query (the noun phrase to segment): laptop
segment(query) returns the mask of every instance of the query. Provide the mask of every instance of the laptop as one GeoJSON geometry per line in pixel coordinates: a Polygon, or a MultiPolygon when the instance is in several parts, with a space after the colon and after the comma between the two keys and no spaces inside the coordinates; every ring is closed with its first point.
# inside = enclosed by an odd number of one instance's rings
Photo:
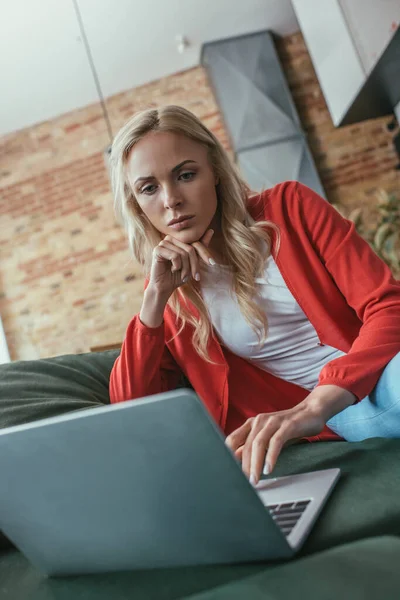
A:
{"type": "Polygon", "coordinates": [[[193,390],[181,389],[118,404],[74,412],[0,430],[0,529],[42,573],[52,576],[126,570],[286,559],[294,555],[302,545],[339,476],[339,468],[297,475],[263,479],[254,488],[243,473],[240,464],[224,443],[224,437],[193,390]]]}

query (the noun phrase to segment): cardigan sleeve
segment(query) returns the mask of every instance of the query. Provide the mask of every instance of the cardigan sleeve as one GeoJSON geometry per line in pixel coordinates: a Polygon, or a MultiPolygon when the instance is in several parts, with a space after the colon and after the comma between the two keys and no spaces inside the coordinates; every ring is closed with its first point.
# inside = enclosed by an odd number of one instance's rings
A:
{"type": "Polygon", "coordinates": [[[142,397],[174,389],[178,386],[182,373],[167,347],[165,339],[164,323],[156,328],[149,328],[140,321],[139,315],[135,315],[129,323],[121,351],[113,366],[110,376],[109,388],[110,402],[114,403],[142,397]]]}
{"type": "Polygon", "coordinates": [[[346,355],[331,361],[321,370],[318,385],[331,384],[337,385],[352,392],[360,400],[369,394],[375,386],[386,365],[400,350],[400,282],[394,279],[388,266],[375,253],[364,239],[357,233],[354,223],[342,217],[335,208],[313,191],[302,184],[298,184],[298,190],[302,220],[323,263],[348,303],[354,310],[362,323],[359,333],[346,355]]]}

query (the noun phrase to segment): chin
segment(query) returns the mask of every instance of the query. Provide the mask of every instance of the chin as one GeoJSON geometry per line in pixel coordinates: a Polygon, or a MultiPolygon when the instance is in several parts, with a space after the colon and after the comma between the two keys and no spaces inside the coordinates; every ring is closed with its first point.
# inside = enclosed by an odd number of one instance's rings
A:
{"type": "Polygon", "coordinates": [[[188,231],[182,231],[179,236],[176,236],[180,241],[187,244],[191,244],[199,240],[201,236],[196,235],[194,232],[188,231]]]}
{"type": "Polygon", "coordinates": [[[170,235],[180,241],[187,244],[191,244],[197,241],[202,237],[195,228],[188,228],[178,232],[174,232],[170,235]]]}

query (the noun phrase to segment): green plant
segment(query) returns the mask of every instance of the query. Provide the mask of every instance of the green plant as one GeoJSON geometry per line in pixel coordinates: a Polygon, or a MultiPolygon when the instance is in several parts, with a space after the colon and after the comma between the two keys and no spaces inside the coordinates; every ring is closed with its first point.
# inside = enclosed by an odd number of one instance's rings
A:
{"type": "Polygon", "coordinates": [[[378,193],[378,199],[377,206],[379,213],[379,217],[376,223],[372,226],[367,226],[365,215],[368,209],[361,207],[355,208],[349,212],[345,210],[343,205],[333,204],[340,214],[346,218],[353,221],[359,234],[368,242],[377,255],[381,257],[391,269],[395,276],[400,276],[400,199],[394,194],[388,194],[381,189],[378,193]]]}

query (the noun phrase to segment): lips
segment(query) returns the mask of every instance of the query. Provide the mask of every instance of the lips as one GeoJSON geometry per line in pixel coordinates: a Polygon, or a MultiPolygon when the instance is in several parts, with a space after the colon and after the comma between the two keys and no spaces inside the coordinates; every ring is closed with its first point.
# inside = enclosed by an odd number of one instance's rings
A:
{"type": "Polygon", "coordinates": [[[178,224],[184,221],[187,221],[193,218],[194,215],[183,215],[181,216],[176,218],[170,221],[168,224],[170,226],[178,224]]]}
{"type": "Polygon", "coordinates": [[[192,217],[173,222],[170,226],[170,227],[176,231],[179,231],[190,228],[193,225],[194,221],[193,217],[192,217]]]}

